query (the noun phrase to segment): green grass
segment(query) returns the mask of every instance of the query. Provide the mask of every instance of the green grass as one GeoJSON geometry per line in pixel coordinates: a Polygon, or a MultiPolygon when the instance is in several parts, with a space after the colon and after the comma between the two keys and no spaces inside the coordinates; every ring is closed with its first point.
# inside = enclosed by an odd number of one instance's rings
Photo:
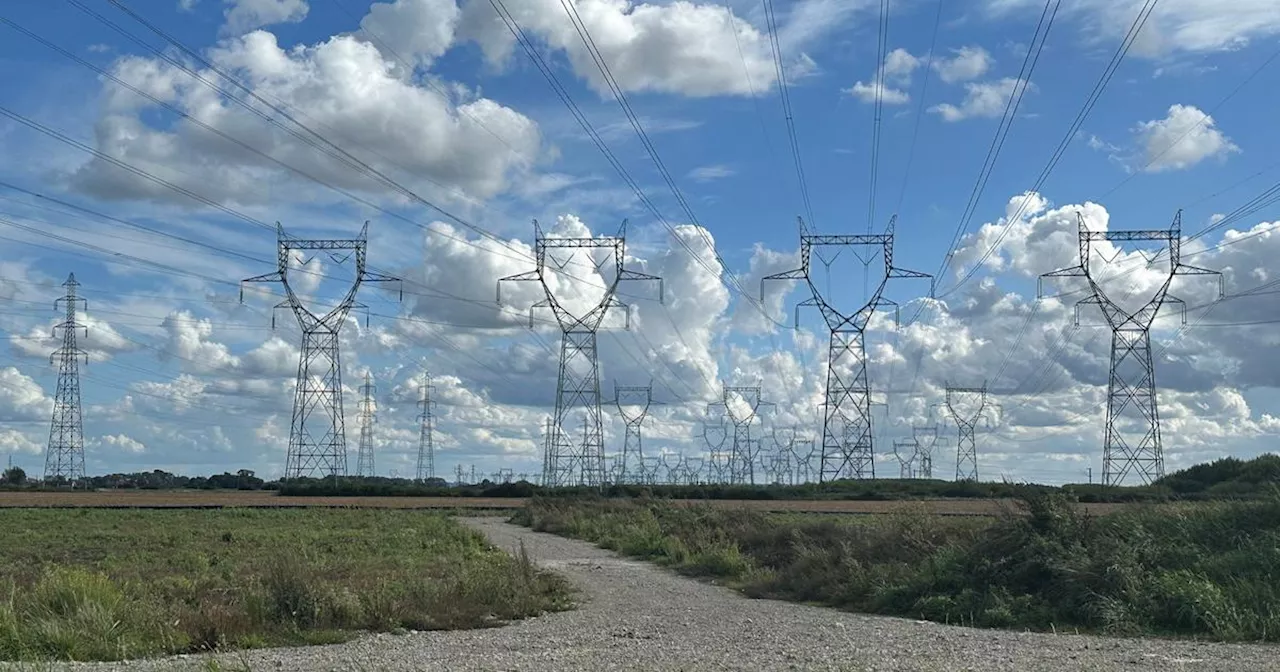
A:
{"type": "Polygon", "coordinates": [[[686,574],[713,578],[753,596],[813,603],[851,610],[975,626],[1043,630],[1076,629],[1110,634],[1187,636],[1224,641],[1280,641],[1280,495],[1259,500],[1140,506],[1103,517],[1089,517],[1060,496],[1032,497],[1027,502],[1030,515],[1009,515],[996,519],[961,519],[914,513],[869,517],[763,513],[652,501],[536,499],[514,519],[535,529],[586,539],[629,555],[651,559],[686,574]]]}
{"type": "Polygon", "coordinates": [[[0,548],[0,660],[112,660],[167,653],[345,641],[356,632],[472,628],[489,626],[569,606],[569,588],[559,577],[536,569],[522,551],[512,555],[488,545],[481,535],[436,512],[353,509],[168,511],[98,510],[9,510],[0,511],[0,527],[7,534],[0,548]]]}

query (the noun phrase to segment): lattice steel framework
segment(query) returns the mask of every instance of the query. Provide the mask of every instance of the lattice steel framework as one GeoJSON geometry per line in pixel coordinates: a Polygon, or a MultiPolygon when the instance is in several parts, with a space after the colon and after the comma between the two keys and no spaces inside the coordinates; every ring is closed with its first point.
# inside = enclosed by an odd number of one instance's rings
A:
{"type": "Polygon", "coordinates": [[[61,332],[62,345],[50,355],[50,363],[58,362],[59,370],[44,471],[44,480],[49,483],[74,485],[85,477],[85,461],[79,365],[82,358],[87,366],[88,354],[78,346],[77,335],[83,329],[87,337],[87,327],[78,321],[78,309],[82,306],[87,311],[87,301],[77,296],[78,283],[71,273],[63,285],[67,293],[55,301],[55,310],[63,309],[64,320],[53,328],[53,335],[56,339],[61,332]]]}
{"type": "Polygon", "coordinates": [[[919,455],[917,473],[917,477],[923,479],[932,479],[933,454],[936,447],[946,446],[947,440],[939,435],[937,425],[928,425],[916,426],[912,427],[913,439],[918,447],[919,455]]]}
{"type": "Polygon", "coordinates": [[[948,415],[955,423],[958,429],[957,451],[955,479],[959,481],[967,480],[976,482],[979,478],[976,426],[980,420],[992,422],[991,413],[996,405],[989,400],[989,393],[985,384],[980,387],[957,387],[946,384],[944,405],[948,415]]]}
{"type": "Polygon", "coordinates": [[[419,386],[420,398],[417,403],[421,410],[419,417],[420,425],[420,433],[416,469],[416,481],[421,482],[435,478],[434,423],[433,410],[436,404],[433,398],[434,389],[429,372],[423,371],[423,383],[419,386]]]}
{"type": "Polygon", "coordinates": [[[723,413],[722,417],[728,420],[732,430],[732,439],[729,443],[730,449],[726,460],[721,465],[721,481],[733,484],[755,483],[756,458],[759,452],[759,441],[751,439],[751,426],[758,417],[758,412],[761,406],[773,406],[772,402],[763,401],[760,386],[727,386],[723,387],[721,400],[708,405],[709,415],[714,409],[723,413]]]}
{"type": "Polygon", "coordinates": [[[825,235],[809,234],[803,220],[799,220],[801,243],[801,268],[768,276],[762,279],[762,297],[765,281],[804,280],[812,297],[797,304],[795,322],[798,329],[800,307],[815,307],[820,311],[830,332],[827,380],[824,403],[820,482],[849,477],[860,479],[875,477],[871,405],[872,401],[865,352],[865,331],[873,315],[882,308],[893,307],[896,313],[898,304],[883,296],[888,280],[898,278],[929,278],[933,296],[932,275],[893,266],[893,250],[896,216],[891,219],[885,234],[849,235],[825,235]],[[846,315],[836,309],[819,289],[811,274],[811,257],[817,248],[827,247],[878,248],[873,251],[883,254],[885,271],[879,283],[872,290],[865,304],[852,314],[846,315]]]}
{"type": "Polygon", "coordinates": [[[375,402],[376,388],[372,381],[372,375],[367,370],[364,377],[364,383],[360,388],[361,397],[357,409],[357,416],[359,424],[359,438],[357,456],[357,475],[363,477],[372,477],[376,475],[374,453],[373,432],[376,421],[376,415],[375,402]]]}
{"type": "Polygon", "coordinates": [[[729,471],[730,454],[723,449],[729,438],[729,431],[724,421],[724,414],[719,415],[713,422],[710,416],[710,411],[717,405],[713,404],[708,407],[708,420],[703,422],[703,439],[707,446],[707,458],[705,462],[707,469],[707,482],[715,484],[729,483],[729,471]]]}
{"type": "Polygon", "coordinates": [[[630,327],[630,307],[616,298],[620,282],[639,280],[659,282],[659,301],[663,299],[662,279],[657,276],[625,269],[625,243],[626,221],[622,224],[617,235],[586,238],[547,237],[535,220],[535,269],[498,280],[497,300],[500,305],[502,282],[538,281],[546,298],[530,306],[530,328],[534,323],[534,311],[539,308],[550,309],[560,327],[562,336],[555,410],[544,458],[544,484],[551,487],[574,485],[602,486],[606,478],[604,452],[597,333],[611,308],[623,309],[626,315],[626,327],[630,327]],[[608,256],[595,266],[600,269],[611,259],[617,274],[606,286],[602,297],[597,304],[582,315],[575,315],[559,301],[548,282],[547,261],[562,269],[569,264],[570,259],[561,262],[550,256],[552,250],[592,250],[609,250],[608,256]],[[573,409],[582,409],[586,418],[582,443],[576,447],[564,424],[573,409]]]}
{"type": "Polygon", "coordinates": [[[1075,321],[1079,324],[1080,307],[1087,305],[1098,305],[1112,333],[1103,452],[1103,485],[1118,485],[1133,473],[1144,483],[1150,483],[1164,475],[1163,449],[1149,330],[1165,302],[1179,303],[1182,308],[1182,325],[1186,325],[1186,303],[1169,292],[1174,277],[1189,275],[1217,275],[1219,280],[1219,299],[1225,294],[1225,280],[1220,272],[1184,264],[1181,260],[1181,210],[1168,230],[1089,231],[1082,217],[1077,215],[1080,264],[1044,274],[1040,278],[1084,277],[1088,284],[1089,296],[1077,302],[1075,321]],[[1126,310],[1106,295],[1090,268],[1092,245],[1096,242],[1158,242],[1167,245],[1170,262],[1169,274],[1148,301],[1133,311],[1126,310]]]}
{"type": "Polygon", "coordinates": [[[399,282],[399,278],[368,270],[366,264],[368,222],[355,239],[301,239],[286,234],[282,226],[277,225],[277,271],[245,279],[242,283],[280,282],[286,292],[286,298],[274,308],[291,308],[303,333],[284,478],[312,476],[318,472],[322,476],[339,476],[347,474],[347,457],[340,360],[339,334],[353,308],[357,307],[356,296],[363,283],[399,282]],[[355,259],[355,273],[350,288],[328,312],[317,314],[307,307],[290,282],[290,257],[297,252],[323,252],[334,253],[343,251],[355,259]]]}
{"type": "Polygon", "coordinates": [[[917,478],[916,464],[920,456],[920,448],[915,438],[894,440],[893,445],[894,456],[900,462],[900,479],[906,479],[917,478]]]}
{"type": "Polygon", "coordinates": [[[642,439],[642,426],[652,405],[659,403],[653,401],[652,386],[618,386],[615,382],[614,389],[614,402],[625,425],[625,434],[622,450],[616,459],[617,483],[640,484],[645,482],[645,472],[642,439]]]}

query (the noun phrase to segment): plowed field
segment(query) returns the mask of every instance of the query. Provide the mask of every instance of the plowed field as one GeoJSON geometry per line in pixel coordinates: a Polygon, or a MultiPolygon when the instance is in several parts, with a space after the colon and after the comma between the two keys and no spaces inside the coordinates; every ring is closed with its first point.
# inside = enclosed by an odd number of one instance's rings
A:
{"type": "MultiPolygon", "coordinates": [[[[83,492],[0,492],[0,507],[107,508],[200,508],[255,507],[279,508],[336,507],[423,509],[453,508],[502,510],[522,507],[526,500],[519,498],[448,497],[280,497],[275,492],[122,490],[83,492]]],[[[905,511],[921,511],[941,515],[993,516],[1015,505],[1011,500],[976,499],[936,499],[903,501],[785,500],[681,500],[725,507],[740,507],[766,511],[865,514],[884,514],[905,511]]],[[[1116,510],[1125,505],[1115,504],[1082,504],[1090,512],[1101,514],[1116,510]]]]}

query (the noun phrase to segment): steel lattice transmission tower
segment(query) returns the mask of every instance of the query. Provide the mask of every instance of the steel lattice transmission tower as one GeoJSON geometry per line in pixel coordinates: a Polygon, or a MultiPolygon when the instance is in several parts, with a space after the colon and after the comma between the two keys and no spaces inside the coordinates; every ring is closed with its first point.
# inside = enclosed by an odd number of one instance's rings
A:
{"type": "Polygon", "coordinates": [[[664,296],[661,277],[625,269],[625,220],[616,235],[581,238],[547,237],[535,220],[535,269],[498,280],[497,300],[500,305],[502,282],[538,281],[546,298],[530,306],[530,328],[534,323],[534,310],[545,307],[552,312],[562,332],[555,410],[544,458],[544,484],[550,487],[574,485],[603,486],[606,477],[604,461],[603,424],[597,343],[597,333],[611,308],[621,308],[626,316],[626,327],[630,328],[630,307],[616,298],[620,282],[632,280],[658,281],[660,302],[664,296]],[[571,255],[578,250],[608,250],[607,256],[598,263],[592,261],[598,272],[611,259],[617,272],[611,283],[606,281],[603,294],[597,303],[583,314],[574,314],[558,300],[553,289],[555,282],[548,282],[548,261],[563,271],[572,257],[561,262],[550,255],[552,250],[569,250],[571,255]],[[582,444],[574,446],[573,430],[565,426],[568,415],[579,408],[586,415],[582,444]]]}
{"type": "Polygon", "coordinates": [[[614,402],[625,425],[625,434],[622,450],[617,459],[617,483],[640,484],[645,482],[644,456],[642,446],[642,426],[652,405],[656,404],[652,398],[652,385],[644,386],[619,386],[615,383],[614,402]]]}
{"type": "Polygon", "coordinates": [[[914,438],[908,439],[893,440],[893,447],[894,457],[900,462],[900,479],[911,479],[917,477],[917,469],[916,464],[920,456],[920,447],[914,438]]]}
{"type": "Polygon", "coordinates": [[[849,477],[861,479],[875,477],[871,407],[872,403],[865,351],[865,331],[873,315],[880,309],[891,306],[897,309],[898,304],[884,296],[887,281],[897,278],[931,278],[930,297],[933,293],[932,275],[893,266],[893,250],[896,216],[891,219],[885,234],[849,235],[825,235],[809,234],[803,220],[799,220],[801,243],[801,268],[768,276],[762,279],[762,299],[764,281],[803,280],[808,286],[812,297],[797,304],[795,322],[798,329],[800,307],[815,307],[819,309],[830,332],[827,380],[823,410],[823,435],[819,482],[849,477]],[[874,286],[864,305],[852,314],[846,315],[835,308],[814,282],[811,272],[811,257],[817,248],[827,247],[875,248],[872,253],[883,253],[885,271],[878,285],[874,286]]]}
{"type": "Polygon", "coordinates": [[[989,410],[996,406],[990,402],[985,382],[982,387],[954,387],[946,384],[944,405],[950,418],[954,421],[958,429],[956,476],[957,481],[967,480],[978,481],[978,456],[976,440],[976,426],[979,420],[985,419],[990,422],[989,410]]]}
{"type": "Polygon", "coordinates": [[[79,348],[77,341],[78,332],[84,330],[87,337],[87,327],[78,322],[78,308],[82,306],[87,310],[87,301],[77,296],[78,284],[73,273],[63,284],[67,294],[55,301],[55,310],[60,308],[65,311],[63,321],[53,328],[55,339],[61,331],[62,345],[51,354],[50,362],[58,361],[59,370],[46,457],[44,477],[46,482],[75,484],[85,477],[84,441],[79,364],[81,359],[88,361],[87,352],[79,348]]]}
{"type": "Polygon", "coordinates": [[[1077,302],[1075,319],[1078,326],[1081,306],[1097,304],[1112,332],[1103,454],[1103,485],[1121,484],[1129,474],[1136,474],[1144,484],[1164,476],[1162,441],[1149,330],[1165,302],[1173,302],[1182,305],[1182,325],[1186,324],[1186,303],[1169,293],[1174,277],[1182,275],[1217,275],[1219,280],[1219,298],[1225,295],[1225,281],[1220,272],[1184,264],[1181,260],[1181,210],[1168,230],[1089,231],[1082,217],[1077,215],[1080,264],[1044,274],[1040,278],[1084,277],[1088,284],[1089,296],[1077,302]],[[1157,242],[1168,245],[1170,272],[1148,301],[1131,311],[1121,307],[1105,293],[1090,267],[1093,242],[1157,242]]]}
{"type": "Polygon", "coordinates": [[[277,226],[277,268],[275,272],[244,279],[242,283],[280,282],[286,292],[286,298],[274,308],[291,308],[303,333],[284,478],[295,478],[313,475],[317,471],[323,476],[346,475],[347,458],[340,361],[339,334],[352,309],[358,306],[356,295],[364,282],[398,282],[399,278],[368,270],[366,263],[368,222],[355,239],[300,239],[286,234],[282,226],[277,226]],[[355,273],[350,287],[337,304],[321,315],[306,307],[290,281],[290,258],[294,253],[307,251],[346,252],[355,260],[355,273]]]}
{"type": "Polygon", "coordinates": [[[727,463],[721,466],[728,471],[720,476],[732,484],[755,483],[755,459],[759,449],[758,440],[752,440],[750,429],[753,422],[757,419],[760,407],[774,404],[763,400],[760,386],[744,386],[732,387],[727,385],[723,387],[721,400],[708,405],[708,414],[713,408],[722,409],[723,417],[729,420],[733,431],[727,463]]]}
{"type": "Polygon", "coordinates": [[[913,438],[919,450],[919,465],[917,471],[917,477],[923,479],[932,479],[933,454],[935,447],[946,444],[947,440],[939,435],[936,425],[913,426],[913,438]]]}
{"type": "Polygon", "coordinates": [[[375,400],[376,388],[373,384],[371,373],[366,371],[364,378],[364,383],[360,388],[361,397],[358,404],[357,415],[360,429],[357,457],[357,476],[366,477],[372,477],[376,475],[374,456],[373,432],[376,419],[375,400]]]}
{"type": "Polygon", "coordinates": [[[423,384],[419,386],[420,399],[417,403],[422,410],[419,416],[420,424],[420,434],[416,473],[416,481],[421,482],[435,478],[434,433],[434,423],[433,410],[435,403],[433,396],[434,389],[429,372],[423,371],[423,384]]]}

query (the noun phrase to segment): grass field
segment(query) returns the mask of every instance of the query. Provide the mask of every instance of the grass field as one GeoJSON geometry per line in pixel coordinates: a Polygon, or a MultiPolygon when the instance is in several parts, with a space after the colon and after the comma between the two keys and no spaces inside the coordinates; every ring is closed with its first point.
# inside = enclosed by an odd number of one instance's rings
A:
{"type": "Polygon", "coordinates": [[[0,547],[0,658],[8,660],[113,660],[165,653],[340,641],[357,632],[485,627],[569,606],[570,590],[560,578],[536,569],[520,551],[513,556],[488,546],[481,535],[436,512],[343,509],[267,510],[245,508],[220,510],[0,510],[0,527],[7,537],[0,547]]]}
{"type": "MultiPolygon", "coordinates": [[[[389,497],[385,496],[281,497],[270,491],[196,490],[114,490],[110,491],[0,491],[0,508],[269,508],[345,508],[510,510],[526,506],[527,498],[471,497],[389,497]]],[[[923,510],[939,515],[994,516],[1021,505],[1019,501],[1008,499],[846,500],[669,500],[679,504],[703,502],[710,506],[733,509],[742,508],[759,511],[867,514],[879,514],[923,510]]],[[[1092,513],[1106,513],[1122,509],[1126,504],[1086,503],[1077,506],[1092,513]]]]}
{"type": "Polygon", "coordinates": [[[515,514],[515,521],[540,530],[589,540],[631,556],[653,560],[687,574],[711,577],[753,596],[823,604],[850,610],[976,626],[1047,630],[1078,629],[1112,634],[1193,636],[1226,641],[1280,641],[1280,497],[1259,500],[1135,506],[1106,516],[1092,516],[1056,495],[1028,500],[1024,514],[990,518],[933,516],[925,508],[883,516],[817,516],[801,513],[773,513],[656,501],[536,499],[515,514]]]}

